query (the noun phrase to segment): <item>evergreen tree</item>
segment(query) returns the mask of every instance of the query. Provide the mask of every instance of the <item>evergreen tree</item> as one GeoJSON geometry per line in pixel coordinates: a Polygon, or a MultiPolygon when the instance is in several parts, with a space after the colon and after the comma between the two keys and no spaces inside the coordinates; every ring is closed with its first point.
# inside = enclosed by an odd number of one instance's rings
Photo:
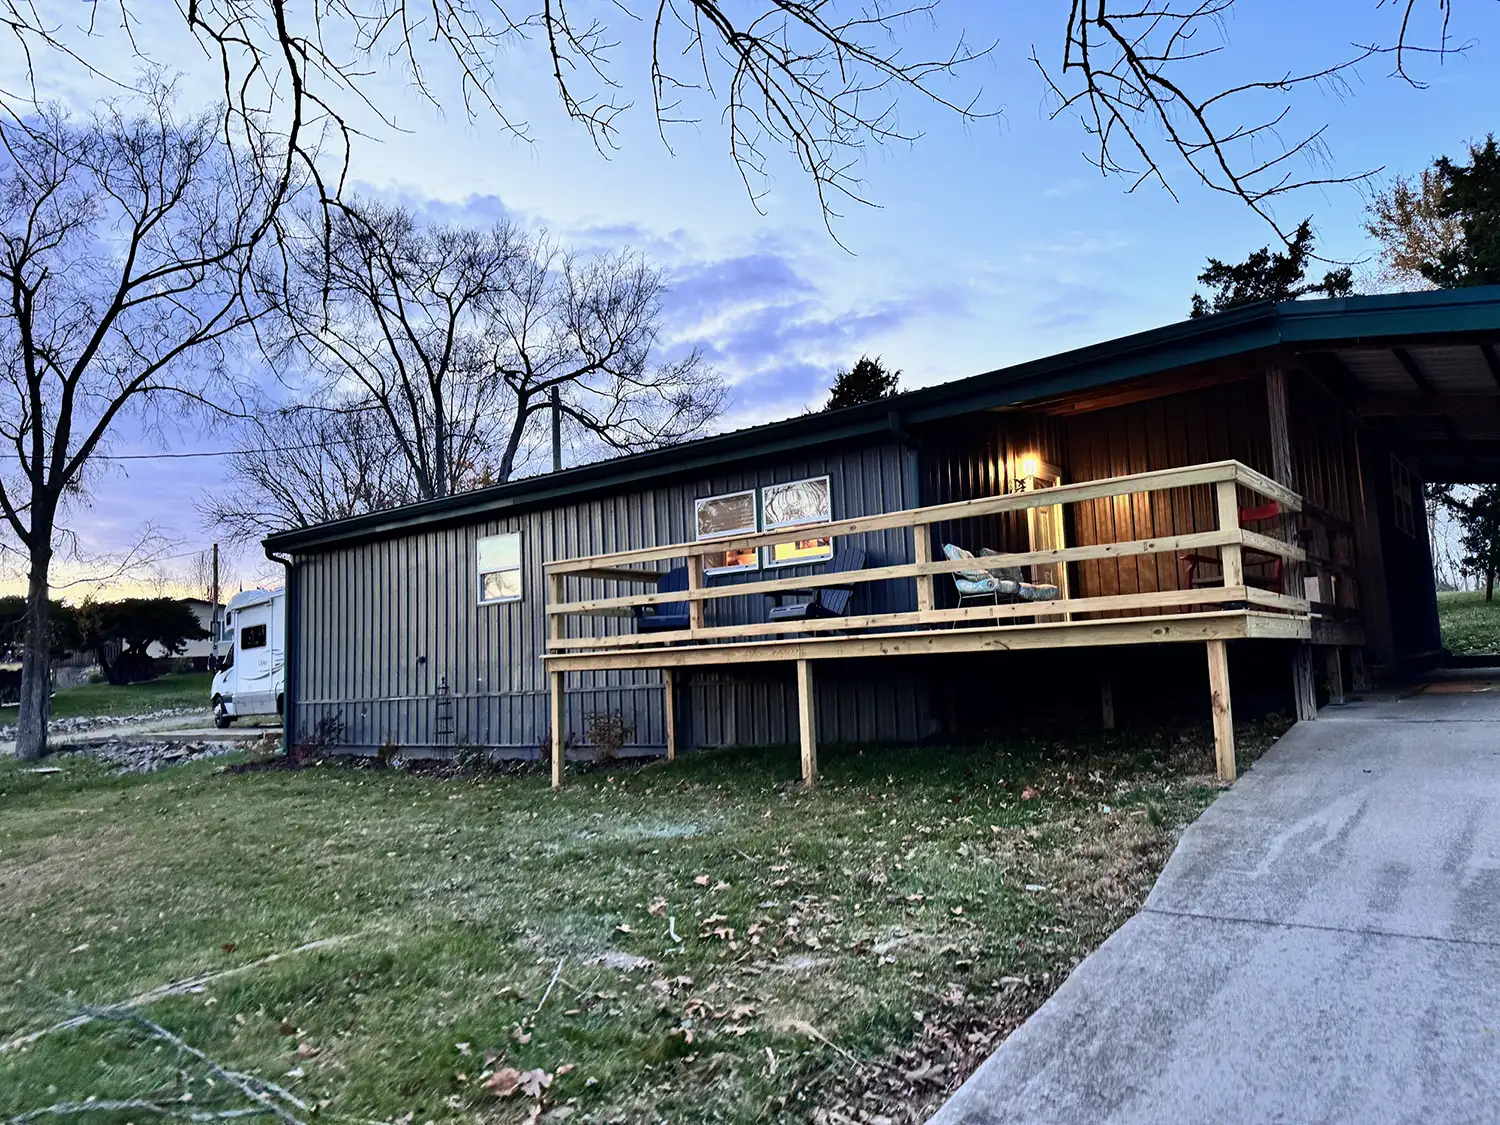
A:
{"type": "Polygon", "coordinates": [[[1483,576],[1486,601],[1493,601],[1496,577],[1500,572],[1500,484],[1487,484],[1469,488],[1463,496],[1450,489],[1436,490],[1436,498],[1454,514],[1459,526],[1461,547],[1464,553],[1459,563],[1466,571],[1483,576]]]}
{"type": "Polygon", "coordinates": [[[882,357],[862,356],[850,369],[837,372],[825,410],[832,410],[878,400],[898,393],[901,370],[889,371],[884,367],[882,357]]]}
{"type": "Polygon", "coordinates": [[[1273,252],[1269,246],[1256,250],[1243,263],[1229,264],[1211,257],[1197,281],[1214,289],[1210,299],[1194,294],[1190,316],[1199,317],[1266,300],[1284,301],[1315,293],[1335,298],[1353,294],[1352,270],[1348,267],[1327,272],[1320,282],[1307,282],[1306,275],[1315,244],[1309,220],[1303,220],[1283,252],[1273,252]]]}
{"type": "Polygon", "coordinates": [[[1434,168],[1444,185],[1439,211],[1445,217],[1459,220],[1462,236],[1458,243],[1439,252],[1434,259],[1420,266],[1422,275],[1438,287],[1447,288],[1500,284],[1500,149],[1492,133],[1483,146],[1470,146],[1470,162],[1466,165],[1456,164],[1446,157],[1437,159],[1434,168]]]}

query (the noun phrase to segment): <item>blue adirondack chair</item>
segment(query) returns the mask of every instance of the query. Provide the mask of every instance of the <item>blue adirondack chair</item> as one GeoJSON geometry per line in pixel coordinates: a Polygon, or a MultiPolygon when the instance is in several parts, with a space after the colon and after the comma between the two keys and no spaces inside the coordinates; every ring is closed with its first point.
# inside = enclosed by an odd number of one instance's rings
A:
{"type": "MultiPolygon", "coordinates": [[[[852,586],[822,586],[803,591],[787,591],[783,593],[766,595],[774,600],[796,593],[811,593],[809,601],[775,605],[768,613],[768,620],[779,621],[838,617],[846,615],[854,590],[852,586]]],[[[863,547],[852,546],[839,549],[830,562],[825,573],[833,574],[859,571],[865,568],[866,552],[863,547]]]]}
{"type": "MultiPolygon", "coordinates": [[[[633,607],[639,633],[687,629],[690,623],[689,603],[685,601],[658,603],[651,605],[633,607]]],[[[657,592],[662,593],[685,591],[688,587],[688,570],[685,566],[671,569],[661,576],[657,583],[657,592]]]]}

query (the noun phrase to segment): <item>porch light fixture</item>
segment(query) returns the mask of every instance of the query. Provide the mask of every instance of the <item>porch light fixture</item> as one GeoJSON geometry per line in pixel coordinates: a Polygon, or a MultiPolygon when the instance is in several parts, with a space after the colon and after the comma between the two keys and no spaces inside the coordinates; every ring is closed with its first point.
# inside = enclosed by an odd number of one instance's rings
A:
{"type": "Polygon", "coordinates": [[[1026,478],[1031,478],[1038,475],[1040,468],[1040,462],[1038,457],[1033,454],[1028,454],[1020,460],[1021,475],[1026,478]]]}

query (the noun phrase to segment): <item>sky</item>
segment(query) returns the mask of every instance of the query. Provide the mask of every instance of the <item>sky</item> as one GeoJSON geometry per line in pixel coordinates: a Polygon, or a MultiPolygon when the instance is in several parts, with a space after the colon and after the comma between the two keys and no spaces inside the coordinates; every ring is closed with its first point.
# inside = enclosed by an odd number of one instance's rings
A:
{"type": "MultiPolygon", "coordinates": [[[[551,232],[565,245],[585,251],[629,247],[648,254],[670,278],[665,337],[671,347],[699,346],[732,387],[722,429],[772,420],[819,406],[837,369],[868,353],[902,370],[904,388],[930,385],[1168,323],[1184,317],[1206,256],[1239,260],[1274,234],[1244,203],[1194,184],[1181,166],[1167,166],[1175,197],[1160,187],[1102,175],[1087,162],[1090,139],[1070,115],[1053,120],[1045,82],[1030,56],[1058,60],[1066,4],[941,0],[933,19],[901,27],[903,49],[932,53],[959,37],[993,49],[943,90],[997,115],[968,123],[920,98],[902,97],[896,120],[915,140],[868,147],[856,168],[870,206],[846,202],[828,232],[808,178],[788,159],[773,160],[763,196],[752,202],[728,154],[725,128],[710,104],[698,124],[670,127],[664,144],[647,104],[645,31],[624,26],[612,70],[636,104],[623,115],[617,149],[604,154],[563,114],[538,51],[517,46],[490,88],[511,118],[529,122],[531,140],[518,140],[484,112],[470,121],[447,73],[430,73],[440,110],[417,95],[401,72],[377,67],[366,87],[397,127],[349,109],[364,130],[350,156],[350,179],[359,191],[412,205],[436,220],[483,224],[505,217],[551,232]]],[[[1390,57],[1370,59],[1345,84],[1302,87],[1290,97],[1284,137],[1327,126],[1321,174],[1414,172],[1493,128],[1500,91],[1500,4],[1464,8],[1451,29],[1464,54],[1416,62],[1422,90],[1391,76],[1390,57]]],[[[172,545],[162,566],[172,572],[213,541],[196,510],[201,496],[223,488],[215,459],[156,456],[231,447],[236,435],[190,429],[147,436],[125,425],[116,436],[100,473],[72,523],[88,551],[118,551],[150,523],[172,545]]],[[[1204,61],[1194,80],[1221,85],[1312,69],[1353,54],[1352,42],[1390,37],[1398,7],[1369,0],[1245,1],[1222,29],[1226,50],[1204,61]]],[[[1309,189],[1276,204],[1276,218],[1290,225],[1311,216],[1321,252],[1336,261],[1362,261],[1372,250],[1362,226],[1368,184],[1309,189]]],[[[180,68],[184,109],[215,99],[217,75],[184,37],[174,5],[155,5],[132,31],[141,49],[180,68]]],[[[45,96],[85,109],[101,92],[97,79],[57,66],[43,75],[45,96]]],[[[95,61],[127,71],[134,67],[125,37],[105,26],[81,41],[95,61]]],[[[276,575],[252,548],[232,554],[231,583],[276,575]]],[[[9,39],[0,50],[0,76],[12,90],[22,62],[9,39]]],[[[76,20],[79,4],[58,0],[59,20],[76,20]]]]}

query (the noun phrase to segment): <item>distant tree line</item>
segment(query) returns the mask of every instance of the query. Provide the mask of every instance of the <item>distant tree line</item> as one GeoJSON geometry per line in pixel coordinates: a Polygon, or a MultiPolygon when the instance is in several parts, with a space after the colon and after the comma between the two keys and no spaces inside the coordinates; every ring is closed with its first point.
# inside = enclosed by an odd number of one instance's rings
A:
{"type": "MultiPolygon", "coordinates": [[[[210,637],[186,602],[178,598],[129,598],[107,602],[86,599],[76,606],[54,600],[49,607],[48,657],[54,661],[78,652],[92,654],[109,683],[125,684],[155,677],[155,665],[149,651],[156,645],[169,656],[181,653],[188,642],[210,637]]],[[[28,599],[18,595],[0,596],[0,652],[13,661],[24,646],[28,599]]]]}

